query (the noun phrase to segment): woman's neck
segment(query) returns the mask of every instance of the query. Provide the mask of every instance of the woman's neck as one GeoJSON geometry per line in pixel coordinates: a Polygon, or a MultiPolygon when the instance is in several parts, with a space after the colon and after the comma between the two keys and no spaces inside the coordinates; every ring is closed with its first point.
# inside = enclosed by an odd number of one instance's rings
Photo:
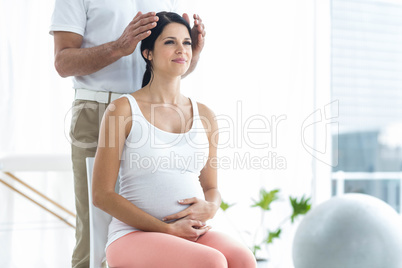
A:
{"type": "Polygon", "coordinates": [[[178,104],[180,100],[181,95],[180,90],[180,85],[181,79],[180,77],[174,78],[167,78],[159,76],[153,78],[149,84],[144,88],[149,94],[151,102],[170,104],[178,104]]]}

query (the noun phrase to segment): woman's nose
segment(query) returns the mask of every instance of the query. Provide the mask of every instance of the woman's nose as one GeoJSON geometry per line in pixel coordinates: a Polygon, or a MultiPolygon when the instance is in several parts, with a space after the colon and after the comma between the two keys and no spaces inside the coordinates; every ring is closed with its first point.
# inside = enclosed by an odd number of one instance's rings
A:
{"type": "Polygon", "coordinates": [[[177,54],[183,54],[185,49],[183,45],[181,44],[179,44],[176,51],[177,54]]]}

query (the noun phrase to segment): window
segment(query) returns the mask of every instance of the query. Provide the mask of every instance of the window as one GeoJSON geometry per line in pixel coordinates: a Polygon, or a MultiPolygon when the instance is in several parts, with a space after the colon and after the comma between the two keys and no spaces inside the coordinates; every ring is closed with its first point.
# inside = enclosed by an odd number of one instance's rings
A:
{"type": "Polygon", "coordinates": [[[332,185],[332,195],[354,192],[370,194],[383,200],[401,213],[402,147],[402,2],[398,2],[365,0],[361,1],[332,0],[332,33],[331,42],[332,54],[331,58],[332,76],[331,87],[333,100],[339,100],[339,132],[334,135],[333,157],[337,157],[338,165],[333,168],[332,185]]]}

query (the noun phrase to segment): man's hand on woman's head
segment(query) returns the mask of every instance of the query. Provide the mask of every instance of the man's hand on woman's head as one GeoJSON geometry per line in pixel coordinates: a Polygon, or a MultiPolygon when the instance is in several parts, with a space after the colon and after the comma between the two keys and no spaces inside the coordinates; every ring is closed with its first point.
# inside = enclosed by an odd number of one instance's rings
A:
{"type": "MultiPolygon", "coordinates": [[[[193,58],[197,59],[199,56],[204,46],[205,35],[206,35],[205,27],[200,16],[196,14],[193,15],[194,20],[194,24],[191,32],[192,44],[193,58]]],[[[187,13],[183,13],[183,17],[190,25],[190,19],[187,13]]]]}
{"type": "Polygon", "coordinates": [[[155,12],[151,12],[143,14],[139,11],[133,19],[125,29],[123,33],[118,40],[115,41],[115,44],[121,52],[124,57],[133,53],[138,43],[149,36],[151,34],[151,30],[157,25],[158,18],[155,12]]]}

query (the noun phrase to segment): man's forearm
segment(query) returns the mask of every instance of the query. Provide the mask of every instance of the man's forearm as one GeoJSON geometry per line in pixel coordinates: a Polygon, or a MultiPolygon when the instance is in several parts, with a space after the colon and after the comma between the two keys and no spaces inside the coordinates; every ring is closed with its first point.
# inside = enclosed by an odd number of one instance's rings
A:
{"type": "Polygon", "coordinates": [[[73,76],[82,76],[86,75],[91,74],[98,71],[116,61],[122,57],[123,55],[118,48],[115,42],[110,42],[105,44],[98,46],[90,48],[66,48],[58,52],[55,56],[55,67],[60,76],[64,77],[73,76]]]}
{"type": "Polygon", "coordinates": [[[197,65],[199,58],[199,56],[195,57],[193,57],[188,70],[187,71],[183,76],[182,74],[182,78],[184,78],[192,72],[194,71],[197,65]]]}

